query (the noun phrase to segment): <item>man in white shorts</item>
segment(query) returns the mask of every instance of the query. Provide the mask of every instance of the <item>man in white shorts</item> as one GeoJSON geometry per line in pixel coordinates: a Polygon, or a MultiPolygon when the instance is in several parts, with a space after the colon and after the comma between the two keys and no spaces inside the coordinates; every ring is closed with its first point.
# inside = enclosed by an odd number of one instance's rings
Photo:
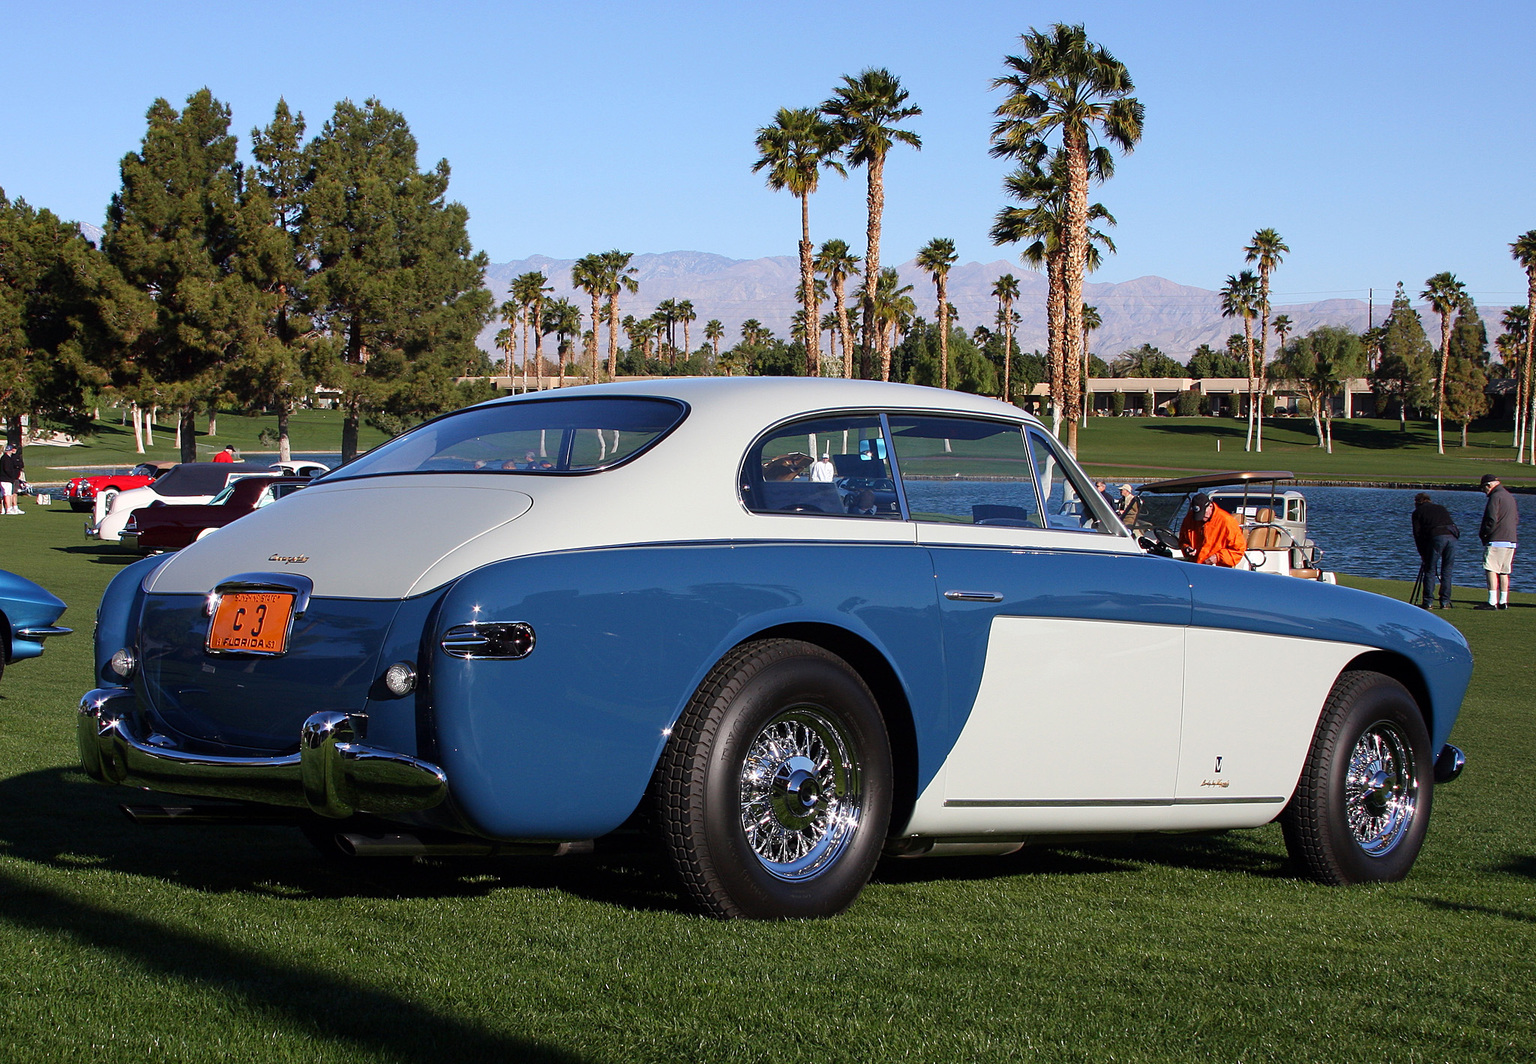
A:
{"type": "Polygon", "coordinates": [[[15,445],[7,442],[0,457],[0,515],[23,515],[18,503],[18,494],[25,479],[23,460],[15,445]]]}
{"type": "Polygon", "coordinates": [[[1481,477],[1481,488],[1487,498],[1479,536],[1485,547],[1484,566],[1488,588],[1488,603],[1473,607],[1480,610],[1508,609],[1509,580],[1517,539],[1519,518],[1517,503],[1511,494],[1502,487],[1497,476],[1491,474],[1481,477]]]}

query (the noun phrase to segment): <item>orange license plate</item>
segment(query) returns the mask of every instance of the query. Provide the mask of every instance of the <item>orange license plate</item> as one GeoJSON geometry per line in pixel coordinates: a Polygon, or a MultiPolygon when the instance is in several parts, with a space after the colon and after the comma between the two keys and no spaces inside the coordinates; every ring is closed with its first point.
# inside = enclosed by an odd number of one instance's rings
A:
{"type": "Polygon", "coordinates": [[[206,650],[213,652],[280,654],[285,652],[294,598],[291,594],[279,592],[228,592],[221,596],[210,625],[206,650]]]}

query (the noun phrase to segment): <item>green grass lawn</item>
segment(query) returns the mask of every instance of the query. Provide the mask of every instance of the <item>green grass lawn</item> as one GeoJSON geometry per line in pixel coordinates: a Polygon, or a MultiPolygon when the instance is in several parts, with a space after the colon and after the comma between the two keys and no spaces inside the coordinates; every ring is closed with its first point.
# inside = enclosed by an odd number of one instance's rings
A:
{"type": "MultiPolygon", "coordinates": [[[[85,544],[78,515],[56,505],[0,522],[1,565],[44,583],[72,605],[61,622],[78,629],[0,680],[0,1059],[22,1061],[658,1061],[1507,1061],[1527,1058],[1536,1035],[1536,739],[1529,693],[1536,685],[1536,596],[1520,595],[1505,613],[1474,613],[1472,590],[1447,617],[1467,633],[1478,664],[1455,741],[1469,753],[1464,778],[1437,792],[1428,842],[1412,875],[1401,884],[1336,890],[1296,879],[1277,828],[1028,849],[1012,857],[887,861],[853,910],[830,922],[781,924],[720,923],[681,909],[658,862],[646,855],[461,861],[330,861],[289,828],[144,828],[116,811],[134,793],[89,783],[76,768],[74,705],[91,682],[90,620],[103,586],[124,560],[85,544]]],[[[1083,663],[1084,695],[1127,693],[1083,663]]],[[[1277,675],[1234,682],[1234,702],[1253,700],[1277,675]]],[[[1403,598],[1407,585],[1354,581],[1403,598]]]]}
{"type": "MultiPolygon", "coordinates": [[[[39,484],[63,481],[77,475],[76,466],[130,466],[145,460],[180,460],[180,450],[175,446],[174,425],[165,422],[155,426],[154,445],[137,455],[131,424],[122,424],[111,410],[108,418],[94,422],[92,432],[82,437],[82,444],[74,447],[30,446],[24,451],[29,483],[39,484]]],[[[276,435],[277,416],[224,413],[217,416],[218,435],[208,437],[206,417],[198,417],[197,442],[198,460],[206,461],[230,443],[242,452],[271,452],[275,460],[277,443],[262,443],[258,437],[264,429],[276,435]]],[[[298,410],[291,415],[289,427],[292,453],[340,452],[343,412],[334,410],[298,410]]],[[[385,440],[385,434],[364,423],[359,425],[359,449],[363,451],[385,440]]]]}
{"type": "Polygon", "coordinates": [[[1477,428],[1469,434],[1467,448],[1460,447],[1460,435],[1447,427],[1446,454],[1438,455],[1434,422],[1409,422],[1405,432],[1395,420],[1358,419],[1334,421],[1334,453],[1319,449],[1310,418],[1284,418],[1265,421],[1263,452],[1244,452],[1246,421],[1228,418],[1102,418],[1091,418],[1079,437],[1079,458],[1094,475],[1140,482],[1211,471],[1286,469],[1305,480],[1387,484],[1476,485],[1483,472],[1498,472],[1508,486],[1536,486],[1536,466],[1516,465],[1510,430],[1504,426],[1477,428]]]}

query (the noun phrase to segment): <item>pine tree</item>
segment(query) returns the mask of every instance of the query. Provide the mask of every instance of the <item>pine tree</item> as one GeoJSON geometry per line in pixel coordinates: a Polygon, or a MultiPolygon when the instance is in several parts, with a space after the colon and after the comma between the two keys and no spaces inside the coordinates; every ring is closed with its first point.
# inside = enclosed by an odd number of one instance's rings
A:
{"type": "Polygon", "coordinates": [[[136,398],[170,405],[178,411],[182,461],[196,460],[194,417],[207,398],[222,390],[224,372],[249,337],[259,331],[260,302],[257,287],[242,273],[239,208],[240,170],[236,160],[236,138],[228,133],[230,111],[205,88],[191,95],[180,113],[160,98],[147,111],[148,128],[140,151],[127,154],[120,165],[122,189],[112,197],[104,240],[106,255],[132,287],[154,298],[155,320],[140,336],[132,354],[138,373],[137,387],[153,392],[136,398]]]}
{"type": "Polygon", "coordinates": [[[1403,286],[1399,282],[1388,319],[1382,326],[1379,357],[1371,378],[1373,391],[1384,403],[1395,399],[1399,404],[1400,428],[1406,432],[1406,413],[1409,406],[1421,406],[1433,398],[1434,354],[1418,313],[1412,307],[1403,286]]]}
{"type": "Polygon", "coordinates": [[[90,423],[93,393],[108,386],[119,355],[151,318],[152,306],[148,298],[132,291],[102,255],[85,240],[76,225],[62,221],[46,209],[34,209],[22,199],[12,203],[0,189],[0,416],[9,439],[21,447],[21,417],[77,432],[90,423]]]}
{"type": "Polygon", "coordinates": [[[343,100],[307,151],[310,166],[301,233],[317,269],[310,283],[310,304],[317,324],[336,339],[337,353],[326,368],[327,382],[340,389],[345,417],[341,447],[344,462],[356,454],[359,417],[367,410],[388,430],[455,403],[451,377],[480,364],[484,357],[475,346],[476,334],[491,315],[492,296],[482,283],[487,256],[472,251],[466,230],[467,212],[463,206],[446,200],[450,166],[442,159],[430,172],[417,170],[417,144],[402,115],[369,98],[362,107],[343,100]]]}

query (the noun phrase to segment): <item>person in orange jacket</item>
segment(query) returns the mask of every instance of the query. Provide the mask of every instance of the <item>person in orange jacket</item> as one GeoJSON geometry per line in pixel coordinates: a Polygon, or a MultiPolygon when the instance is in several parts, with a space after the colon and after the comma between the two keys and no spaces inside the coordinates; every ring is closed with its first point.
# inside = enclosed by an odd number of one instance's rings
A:
{"type": "Polygon", "coordinates": [[[1200,492],[1194,496],[1181,527],[1179,541],[1185,559],[1196,563],[1232,567],[1238,566],[1245,556],[1247,541],[1236,518],[1225,510],[1216,505],[1209,495],[1200,492]]]}

